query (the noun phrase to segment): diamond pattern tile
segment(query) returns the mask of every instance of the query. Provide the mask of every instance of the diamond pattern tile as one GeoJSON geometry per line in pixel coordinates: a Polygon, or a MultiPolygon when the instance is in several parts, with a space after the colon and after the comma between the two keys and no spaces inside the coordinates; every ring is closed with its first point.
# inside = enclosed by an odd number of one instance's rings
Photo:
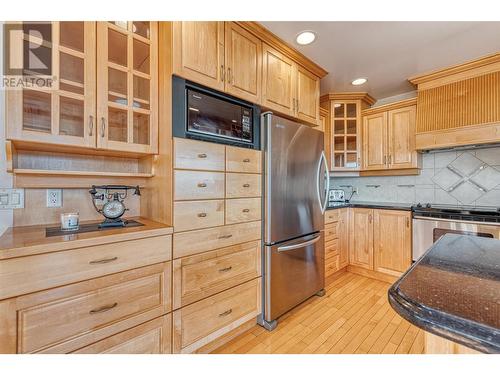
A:
{"type": "Polygon", "coordinates": [[[432,180],[439,186],[446,191],[447,191],[454,185],[464,178],[446,168],[444,168],[433,177],[432,180]]]}
{"type": "Polygon", "coordinates": [[[464,182],[454,189],[450,194],[460,202],[465,205],[470,204],[481,197],[484,193],[475,186],[468,182],[464,182]]]}
{"type": "Polygon", "coordinates": [[[496,169],[492,167],[487,167],[475,175],[470,179],[488,191],[494,188],[500,184],[500,172],[496,169]]]}
{"type": "Polygon", "coordinates": [[[470,176],[480,168],[484,163],[473,155],[466,152],[462,154],[451,163],[449,165],[461,173],[466,176],[470,176]]]}

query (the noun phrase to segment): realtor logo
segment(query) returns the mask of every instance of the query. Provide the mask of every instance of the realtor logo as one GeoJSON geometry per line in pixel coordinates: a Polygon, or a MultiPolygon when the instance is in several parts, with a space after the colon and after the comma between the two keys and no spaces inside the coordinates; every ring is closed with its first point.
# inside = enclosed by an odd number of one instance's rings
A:
{"type": "Polygon", "coordinates": [[[52,75],[52,52],[53,48],[52,37],[52,26],[50,22],[25,22],[21,23],[4,23],[4,59],[3,63],[4,69],[1,85],[3,89],[20,89],[25,88],[52,89],[54,78],[52,75]]]}

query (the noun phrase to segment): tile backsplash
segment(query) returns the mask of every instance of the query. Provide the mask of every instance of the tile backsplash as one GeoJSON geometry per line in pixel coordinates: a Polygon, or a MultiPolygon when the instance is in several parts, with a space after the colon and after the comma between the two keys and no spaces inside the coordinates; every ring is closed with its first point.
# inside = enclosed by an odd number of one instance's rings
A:
{"type": "Polygon", "coordinates": [[[490,148],[462,151],[449,151],[428,153],[423,155],[423,167],[419,176],[346,177],[337,177],[333,171],[331,181],[331,187],[345,189],[348,197],[351,189],[344,187],[350,185],[358,189],[358,193],[353,195],[352,201],[371,201],[409,203],[429,203],[500,207],[500,147],[490,147],[490,148]]]}

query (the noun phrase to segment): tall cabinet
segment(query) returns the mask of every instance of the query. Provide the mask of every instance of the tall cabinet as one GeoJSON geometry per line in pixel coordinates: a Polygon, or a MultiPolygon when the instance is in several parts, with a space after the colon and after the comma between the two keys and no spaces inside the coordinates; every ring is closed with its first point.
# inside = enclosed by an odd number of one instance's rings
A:
{"type": "Polygon", "coordinates": [[[359,171],[361,168],[361,152],[362,148],[361,133],[361,111],[367,108],[376,101],[366,93],[331,93],[321,96],[321,107],[325,109],[329,112],[330,119],[329,123],[330,127],[329,138],[330,148],[330,169],[333,171],[359,171]]]}

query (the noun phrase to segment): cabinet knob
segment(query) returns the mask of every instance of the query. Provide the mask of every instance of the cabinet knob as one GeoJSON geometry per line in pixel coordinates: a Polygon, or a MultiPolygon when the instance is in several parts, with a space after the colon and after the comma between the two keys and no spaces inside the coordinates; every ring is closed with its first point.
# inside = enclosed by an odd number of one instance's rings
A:
{"type": "Polygon", "coordinates": [[[250,161],[250,159],[248,158],[244,159],[243,160],[244,163],[249,163],[250,161]]]}
{"type": "Polygon", "coordinates": [[[220,68],[221,81],[224,82],[225,78],[225,74],[224,65],[221,65],[220,68]]]}
{"type": "Polygon", "coordinates": [[[94,119],[92,115],[89,115],[89,136],[92,136],[93,134],[93,123],[94,119]]]}
{"type": "Polygon", "coordinates": [[[102,117],[101,120],[101,137],[104,138],[105,136],[106,121],[104,117],[102,117]]]}
{"type": "Polygon", "coordinates": [[[207,158],[207,154],[203,153],[197,155],[199,159],[200,158],[207,158]]]}
{"type": "Polygon", "coordinates": [[[197,216],[201,218],[203,218],[207,216],[207,214],[203,212],[204,213],[199,213],[197,216]]]}
{"type": "Polygon", "coordinates": [[[250,209],[243,209],[242,212],[246,213],[250,212],[250,209]]]}
{"type": "Polygon", "coordinates": [[[207,187],[207,184],[205,183],[199,183],[196,185],[200,188],[204,188],[207,187]]]}
{"type": "Polygon", "coordinates": [[[232,309],[231,309],[224,311],[225,312],[219,314],[219,317],[223,317],[228,315],[232,313],[232,309]]]}
{"type": "Polygon", "coordinates": [[[250,187],[250,184],[246,183],[242,185],[244,186],[242,187],[246,188],[250,187]]]}

